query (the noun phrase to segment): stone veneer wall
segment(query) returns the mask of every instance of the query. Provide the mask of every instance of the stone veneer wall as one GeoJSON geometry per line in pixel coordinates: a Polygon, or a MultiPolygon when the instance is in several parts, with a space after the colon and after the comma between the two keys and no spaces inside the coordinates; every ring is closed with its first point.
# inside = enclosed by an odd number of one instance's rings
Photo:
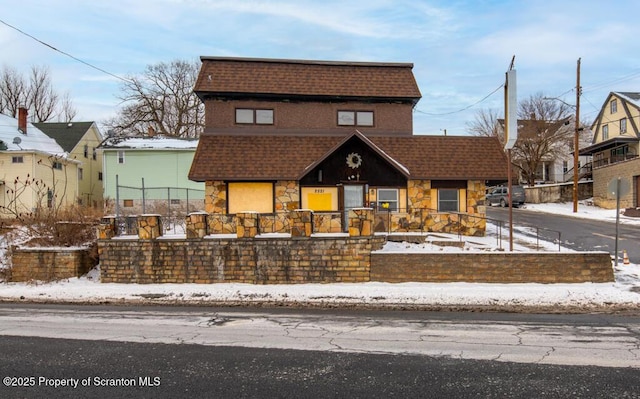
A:
{"type": "Polygon", "coordinates": [[[90,256],[91,249],[87,248],[70,249],[52,248],[43,248],[13,247],[12,254],[11,281],[18,282],[22,282],[34,280],[49,281],[74,277],[78,277],[84,275],[96,265],[95,258],[90,256]]]}
{"type": "Polygon", "coordinates": [[[590,282],[598,283],[615,281],[610,256],[607,252],[585,252],[583,253],[449,253],[427,254],[375,253],[371,254],[371,281],[394,282],[472,282],[495,283],[576,283],[590,282]]]}
{"type": "Polygon", "coordinates": [[[243,283],[266,284],[356,282],[368,282],[370,273],[370,252],[381,248],[385,241],[385,237],[345,237],[281,238],[219,239],[210,236],[203,239],[171,239],[149,240],[121,239],[99,240],[101,254],[101,283],[243,283]]]}
{"type": "Polygon", "coordinates": [[[374,226],[376,232],[408,232],[413,231],[430,232],[457,233],[470,236],[484,236],[486,232],[486,208],[484,203],[485,191],[485,185],[483,181],[468,181],[466,191],[466,203],[462,213],[440,213],[432,209],[432,199],[431,180],[408,180],[408,194],[409,212],[376,212],[374,226]]]}
{"type": "Polygon", "coordinates": [[[225,214],[227,210],[226,183],[222,181],[205,181],[205,212],[212,214],[225,214]]]}

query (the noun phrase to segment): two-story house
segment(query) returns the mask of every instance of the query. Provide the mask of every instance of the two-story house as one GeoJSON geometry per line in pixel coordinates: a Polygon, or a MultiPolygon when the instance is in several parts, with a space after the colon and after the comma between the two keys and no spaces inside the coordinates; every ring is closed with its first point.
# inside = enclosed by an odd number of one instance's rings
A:
{"type": "Polygon", "coordinates": [[[470,234],[484,234],[484,196],[486,180],[506,180],[507,172],[506,158],[497,138],[413,135],[413,110],[421,95],[412,72],[413,65],[408,63],[347,62],[211,57],[201,57],[202,65],[194,90],[205,104],[205,130],[201,137],[189,174],[190,179],[205,183],[205,210],[210,213],[232,214],[243,211],[283,214],[287,211],[300,208],[321,212],[344,212],[352,208],[369,207],[392,213],[410,229],[427,229],[429,215],[473,214],[477,216],[470,234]]]}
{"type": "Polygon", "coordinates": [[[82,165],[78,166],[78,204],[87,206],[103,207],[103,184],[102,155],[97,150],[103,138],[95,122],[66,122],[62,123],[52,122],[43,122],[33,124],[48,136],[52,138],[69,154],[70,158],[80,161],[82,165]]]}
{"type": "Polygon", "coordinates": [[[594,133],[592,144],[580,151],[580,155],[588,155],[592,157],[593,169],[593,189],[594,203],[598,206],[611,209],[616,207],[616,199],[609,189],[610,183],[620,177],[622,181],[622,185],[628,188],[627,193],[621,197],[620,205],[624,208],[640,207],[640,160],[638,156],[640,149],[640,92],[610,92],[591,128],[594,133]]]}
{"type": "Polygon", "coordinates": [[[27,122],[27,110],[21,107],[18,119],[0,114],[0,217],[11,218],[30,213],[39,209],[47,209],[71,205],[77,202],[78,196],[78,169],[80,162],[71,158],[58,143],[32,124],[27,122]]]}

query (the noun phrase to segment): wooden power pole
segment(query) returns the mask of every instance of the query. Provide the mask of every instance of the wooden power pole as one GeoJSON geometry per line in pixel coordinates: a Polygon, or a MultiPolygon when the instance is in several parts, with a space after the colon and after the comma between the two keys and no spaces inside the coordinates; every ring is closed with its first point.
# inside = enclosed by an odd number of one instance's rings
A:
{"type": "Polygon", "coordinates": [[[580,97],[581,93],[580,78],[580,67],[581,61],[580,57],[577,61],[576,96],[575,128],[574,146],[573,187],[573,212],[577,214],[578,208],[578,191],[579,169],[579,144],[580,122],[580,97]]]}

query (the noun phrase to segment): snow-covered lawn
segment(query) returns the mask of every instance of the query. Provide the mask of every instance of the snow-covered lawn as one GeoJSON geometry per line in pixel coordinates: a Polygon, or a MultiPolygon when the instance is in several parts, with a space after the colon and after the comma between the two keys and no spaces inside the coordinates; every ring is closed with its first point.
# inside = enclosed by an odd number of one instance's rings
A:
{"type": "MultiPolygon", "coordinates": [[[[23,301],[105,303],[229,304],[233,305],[259,303],[266,303],[293,306],[299,304],[317,306],[333,304],[343,306],[381,306],[400,308],[438,309],[443,308],[466,309],[470,308],[548,311],[638,310],[640,305],[640,265],[620,263],[615,271],[616,281],[611,283],[551,284],[426,283],[363,283],[274,285],[228,284],[103,284],[99,282],[99,270],[95,269],[85,276],[51,283],[0,283],[0,301],[23,301]]],[[[472,251],[495,250],[496,237],[477,238],[472,236],[461,250],[429,244],[388,243],[382,251],[405,252],[472,251]]],[[[577,217],[615,220],[615,211],[604,210],[581,203],[577,217]]],[[[527,210],[572,215],[572,204],[526,204],[527,210]]],[[[529,252],[535,243],[527,236],[516,232],[513,239],[520,244],[513,250],[529,252]]],[[[640,220],[621,216],[621,223],[640,224],[640,220]]],[[[458,236],[437,235],[446,239],[459,240],[458,236]]],[[[551,244],[550,250],[557,250],[557,244],[551,244]]]]}

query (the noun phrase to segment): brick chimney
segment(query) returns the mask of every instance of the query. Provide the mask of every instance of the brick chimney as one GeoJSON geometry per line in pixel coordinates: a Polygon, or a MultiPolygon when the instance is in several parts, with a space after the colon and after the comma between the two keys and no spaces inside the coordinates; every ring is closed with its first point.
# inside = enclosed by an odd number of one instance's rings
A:
{"type": "Polygon", "coordinates": [[[23,107],[19,107],[18,112],[18,130],[22,133],[26,135],[27,133],[27,109],[23,107]]]}

